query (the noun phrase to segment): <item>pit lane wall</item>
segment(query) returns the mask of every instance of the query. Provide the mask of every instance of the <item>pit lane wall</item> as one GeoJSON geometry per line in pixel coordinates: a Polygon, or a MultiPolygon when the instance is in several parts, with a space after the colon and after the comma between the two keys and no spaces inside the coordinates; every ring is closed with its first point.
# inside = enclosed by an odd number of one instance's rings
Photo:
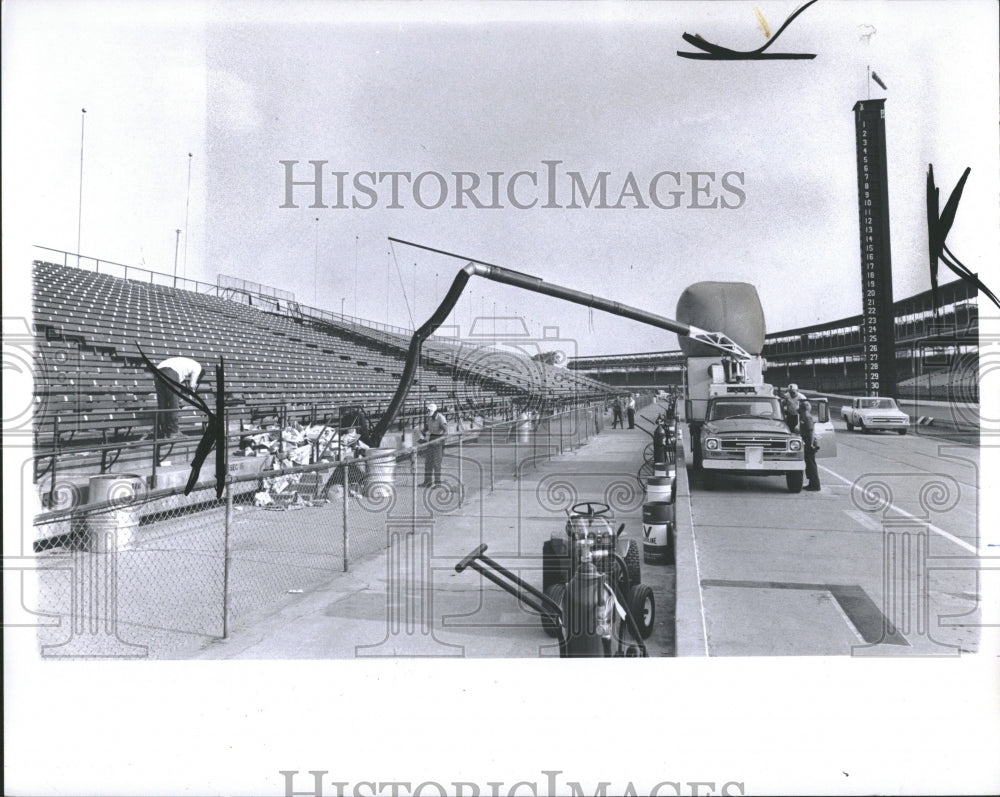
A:
{"type": "Polygon", "coordinates": [[[676,465],[675,545],[676,599],[674,610],[676,656],[708,656],[707,639],[701,594],[700,575],[696,543],[694,535],[690,488],[686,464],[685,435],[679,434],[677,438],[676,465]]]}

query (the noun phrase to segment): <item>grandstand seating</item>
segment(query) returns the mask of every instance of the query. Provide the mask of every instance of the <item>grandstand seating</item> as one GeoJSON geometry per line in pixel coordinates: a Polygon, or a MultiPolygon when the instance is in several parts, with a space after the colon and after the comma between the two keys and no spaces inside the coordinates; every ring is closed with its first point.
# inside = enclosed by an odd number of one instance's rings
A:
{"type": "MultiPolygon", "coordinates": [[[[399,385],[409,339],[403,335],[345,321],[335,322],[288,303],[279,313],[273,300],[261,307],[216,296],[102,274],[67,266],[36,261],[33,265],[33,306],[39,368],[35,388],[35,440],[44,448],[58,434],[61,444],[98,438],[120,438],[150,430],[156,403],[154,379],[140,358],[140,348],[154,363],[169,356],[191,356],[206,368],[201,393],[214,386],[214,365],[225,358],[226,402],[232,419],[249,420],[272,414],[278,406],[299,415],[325,407],[332,418],[338,405],[360,404],[377,417],[399,385]]],[[[432,394],[453,410],[472,411],[507,399],[530,400],[531,393],[582,399],[607,394],[606,385],[522,358],[520,362],[475,356],[480,347],[432,340],[425,343],[425,355],[404,411],[419,412],[419,403],[432,394]]],[[[182,415],[182,430],[195,431],[200,419],[193,410],[182,415]]]]}

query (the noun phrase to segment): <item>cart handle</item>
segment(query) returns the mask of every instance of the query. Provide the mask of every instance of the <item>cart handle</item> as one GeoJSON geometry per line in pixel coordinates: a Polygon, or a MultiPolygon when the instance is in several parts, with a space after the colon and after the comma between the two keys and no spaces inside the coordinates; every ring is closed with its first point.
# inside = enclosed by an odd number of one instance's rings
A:
{"type": "Polygon", "coordinates": [[[459,573],[463,572],[468,567],[488,549],[487,544],[482,544],[472,551],[459,562],[455,566],[455,571],[459,573]]]}

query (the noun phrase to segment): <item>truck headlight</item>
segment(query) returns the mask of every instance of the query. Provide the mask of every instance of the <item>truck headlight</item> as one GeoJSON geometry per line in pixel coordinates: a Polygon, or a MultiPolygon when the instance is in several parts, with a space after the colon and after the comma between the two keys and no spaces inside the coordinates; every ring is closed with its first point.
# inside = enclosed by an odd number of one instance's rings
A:
{"type": "Polygon", "coordinates": [[[802,450],[802,441],[797,439],[789,441],[789,450],[795,452],[802,450]]]}
{"type": "Polygon", "coordinates": [[[710,437],[705,439],[705,450],[719,450],[719,439],[710,437]]]}

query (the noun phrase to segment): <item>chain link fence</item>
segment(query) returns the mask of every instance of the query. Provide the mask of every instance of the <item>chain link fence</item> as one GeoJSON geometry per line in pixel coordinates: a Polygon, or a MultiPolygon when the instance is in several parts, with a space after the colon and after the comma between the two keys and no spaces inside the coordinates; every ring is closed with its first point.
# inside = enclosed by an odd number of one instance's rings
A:
{"type": "Polygon", "coordinates": [[[199,483],[188,497],[180,485],[150,491],[146,475],[107,474],[91,477],[87,496],[79,487],[60,488],[34,520],[34,587],[23,590],[26,607],[38,620],[38,641],[42,657],[101,658],[183,658],[228,635],[232,628],[250,626],[259,613],[277,611],[284,603],[350,569],[352,562],[387,548],[400,529],[424,527],[438,514],[457,512],[504,482],[521,477],[558,455],[580,447],[605,427],[604,407],[584,406],[543,417],[526,412],[516,419],[474,429],[462,428],[439,440],[400,449],[369,449],[362,458],[277,468],[247,473],[233,467],[220,499],[213,480],[199,483]],[[436,445],[441,451],[440,479],[425,487],[427,456],[436,445]]]}

